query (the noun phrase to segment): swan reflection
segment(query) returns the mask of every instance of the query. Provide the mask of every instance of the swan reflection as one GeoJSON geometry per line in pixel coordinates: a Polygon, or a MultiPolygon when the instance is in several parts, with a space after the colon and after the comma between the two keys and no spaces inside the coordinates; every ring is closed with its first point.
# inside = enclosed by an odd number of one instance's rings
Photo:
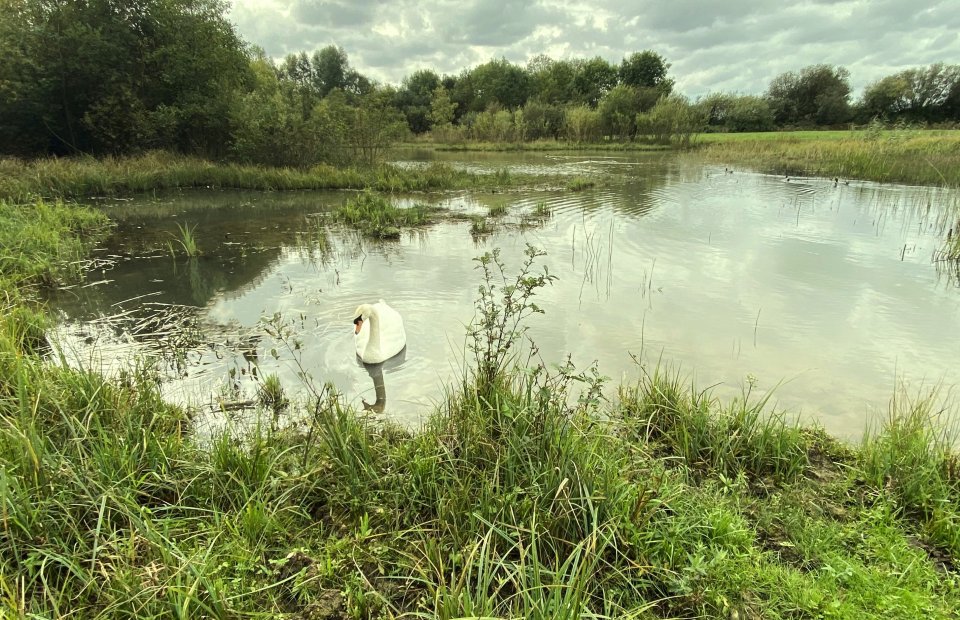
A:
{"type": "Polygon", "coordinates": [[[375,402],[371,404],[365,399],[361,398],[364,411],[371,411],[375,413],[382,413],[386,406],[386,390],[384,378],[384,370],[389,371],[400,366],[405,360],[407,350],[405,346],[399,353],[386,361],[376,364],[368,364],[363,362],[358,355],[357,359],[358,363],[365,369],[373,381],[375,396],[375,402]]]}

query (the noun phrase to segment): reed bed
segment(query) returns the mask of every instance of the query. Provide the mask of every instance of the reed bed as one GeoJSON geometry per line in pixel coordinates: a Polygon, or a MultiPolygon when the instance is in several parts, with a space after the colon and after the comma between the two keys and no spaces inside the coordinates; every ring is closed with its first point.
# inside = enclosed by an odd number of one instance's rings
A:
{"type": "Polygon", "coordinates": [[[13,159],[0,159],[0,197],[21,203],[38,196],[52,198],[74,198],[121,195],[177,188],[219,188],[267,190],[373,189],[388,192],[480,188],[507,183],[518,184],[543,181],[519,176],[510,179],[492,178],[463,171],[441,164],[408,169],[385,165],[369,169],[352,168],[342,169],[322,165],[306,169],[264,167],[231,163],[217,163],[202,159],[163,152],[152,152],[136,157],[112,158],[51,158],[28,161],[13,159]]]}
{"type": "Polygon", "coordinates": [[[732,134],[727,138],[702,143],[698,155],[710,161],[746,166],[777,174],[805,174],[828,177],[951,187],[960,187],[960,132],[884,131],[879,132],[866,131],[862,132],[810,132],[818,135],[795,136],[791,133],[752,134],[746,137],[732,134]]]}
{"type": "MultiPolygon", "coordinates": [[[[203,439],[194,433],[191,413],[163,402],[150,363],[109,382],[93,369],[63,369],[21,344],[22,301],[7,301],[0,324],[0,617],[169,618],[303,617],[308,618],[657,618],[698,617],[952,618],[960,604],[956,548],[957,458],[927,396],[893,401],[890,417],[858,446],[846,446],[771,409],[768,399],[751,396],[722,404],[666,364],[640,365],[637,383],[625,385],[615,403],[603,398],[605,380],[595,368],[545,364],[524,342],[527,321],[543,312],[535,298],[553,280],[532,247],[515,275],[494,252],[478,258],[477,319],[467,328],[467,363],[422,430],[413,434],[349,408],[333,386],[307,383],[298,398],[274,376],[266,378],[259,395],[263,422],[203,439]],[[296,416],[299,424],[276,426],[277,415],[296,416]]],[[[48,267],[57,264],[55,244],[49,244],[48,267]]]]}

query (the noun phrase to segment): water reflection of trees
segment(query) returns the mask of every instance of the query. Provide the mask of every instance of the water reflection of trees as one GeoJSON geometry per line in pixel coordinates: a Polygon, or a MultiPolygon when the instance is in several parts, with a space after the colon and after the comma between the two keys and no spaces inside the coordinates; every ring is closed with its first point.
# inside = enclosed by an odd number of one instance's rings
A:
{"type": "Polygon", "coordinates": [[[159,256],[148,258],[118,258],[111,268],[87,276],[92,281],[98,275],[101,280],[55,292],[50,296],[52,304],[71,318],[86,318],[113,314],[141,305],[144,300],[161,301],[166,304],[205,307],[218,292],[248,290],[261,282],[270,268],[280,257],[280,248],[265,248],[244,251],[218,256],[184,257],[159,256]]]}

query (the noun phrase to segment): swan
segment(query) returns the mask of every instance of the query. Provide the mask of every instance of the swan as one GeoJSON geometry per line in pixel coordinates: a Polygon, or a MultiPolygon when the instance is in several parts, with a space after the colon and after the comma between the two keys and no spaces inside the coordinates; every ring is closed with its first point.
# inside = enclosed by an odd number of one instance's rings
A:
{"type": "Polygon", "coordinates": [[[399,313],[388,305],[382,299],[374,304],[361,304],[354,313],[355,337],[356,353],[365,364],[375,364],[380,363],[397,355],[406,346],[406,338],[402,319],[399,313]]]}

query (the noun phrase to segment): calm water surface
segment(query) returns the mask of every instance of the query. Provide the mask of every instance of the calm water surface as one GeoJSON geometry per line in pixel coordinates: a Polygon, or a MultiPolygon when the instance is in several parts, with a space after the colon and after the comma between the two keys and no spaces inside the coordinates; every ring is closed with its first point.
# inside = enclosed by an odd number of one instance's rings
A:
{"type": "MultiPolygon", "coordinates": [[[[958,195],[939,190],[811,178],[791,179],[698,164],[668,155],[435,155],[480,172],[506,168],[536,174],[600,175],[597,188],[582,192],[548,189],[491,194],[457,193],[397,197],[402,200],[438,203],[458,212],[482,214],[496,204],[508,207],[494,234],[475,240],[466,221],[448,221],[405,235],[399,242],[373,243],[325,221],[324,214],[349,199],[350,193],[271,193],[195,192],[103,204],[119,226],[102,248],[85,285],[58,292],[52,303],[63,321],[56,335],[69,361],[109,371],[125,366],[137,351],[156,354],[165,377],[161,387],[169,399],[202,407],[221,397],[234,402],[252,398],[261,376],[274,372],[295,393],[305,371],[316,384],[332,381],[352,403],[375,402],[374,378],[381,372],[386,395],[385,415],[415,427],[429,413],[460,364],[480,277],[472,258],[497,247],[510,267],[518,267],[527,242],[548,251],[543,263],[560,279],[537,297],[547,314],[531,319],[531,333],[547,362],[560,362],[568,352],[580,368],[596,360],[613,387],[640,374],[631,353],[653,364],[659,357],[693,376],[700,388],[715,384],[718,396],[736,395],[749,380],[761,394],[774,387],[777,404],[846,437],[857,437],[869,421],[884,414],[897,381],[906,380],[914,389],[939,382],[948,387],[959,383],[960,291],[955,277],[939,273],[930,259],[945,235],[958,195]],[[383,298],[403,314],[409,341],[405,355],[380,369],[365,368],[354,356],[352,313],[357,304],[383,298]],[[172,259],[165,245],[178,234],[177,224],[195,226],[203,257],[172,259]],[[277,316],[302,346],[288,348],[267,334],[261,320],[277,316]],[[552,216],[539,223],[528,218],[539,202],[549,206],[552,216]]],[[[405,154],[402,165],[416,165],[426,154],[405,154]]],[[[210,424],[220,423],[220,413],[207,416],[210,424]]]]}

